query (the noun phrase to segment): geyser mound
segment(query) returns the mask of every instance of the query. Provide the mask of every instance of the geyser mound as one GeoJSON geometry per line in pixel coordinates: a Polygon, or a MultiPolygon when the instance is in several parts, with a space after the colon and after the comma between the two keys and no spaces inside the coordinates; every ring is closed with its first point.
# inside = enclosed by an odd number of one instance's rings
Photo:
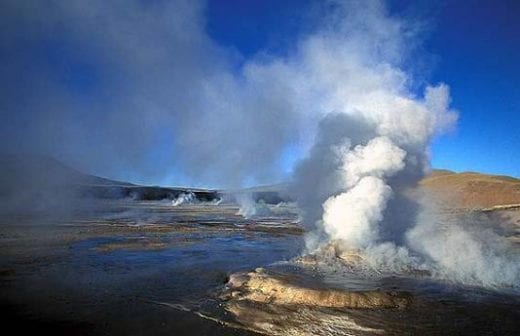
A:
{"type": "Polygon", "coordinates": [[[375,290],[355,291],[350,291],[319,286],[315,283],[311,284],[305,283],[307,279],[296,275],[278,274],[261,269],[257,269],[252,272],[232,274],[228,282],[229,291],[227,295],[236,300],[247,300],[259,303],[281,305],[304,305],[316,307],[365,309],[370,308],[405,308],[410,302],[411,298],[409,294],[392,291],[375,290]]]}

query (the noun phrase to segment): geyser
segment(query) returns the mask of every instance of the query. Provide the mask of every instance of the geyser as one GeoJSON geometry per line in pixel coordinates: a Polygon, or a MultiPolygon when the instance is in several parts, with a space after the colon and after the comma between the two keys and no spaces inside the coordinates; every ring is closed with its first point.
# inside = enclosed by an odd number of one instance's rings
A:
{"type": "MultiPolygon", "coordinates": [[[[49,6],[36,1],[5,1],[0,11],[5,33],[2,38],[7,60],[1,64],[6,95],[0,104],[6,115],[0,126],[5,139],[1,148],[48,153],[91,172],[147,183],[152,180],[162,184],[186,183],[219,188],[237,189],[247,184],[268,184],[288,176],[281,168],[284,154],[295,148],[293,160],[301,160],[294,170],[290,191],[302,210],[303,222],[308,230],[307,247],[309,252],[332,241],[340,249],[363,251],[376,266],[398,269],[412,262],[424,265],[440,276],[459,281],[488,285],[520,284],[517,257],[506,244],[493,235],[476,234],[455,219],[448,234],[440,227],[447,219],[423,214],[417,199],[411,199],[409,193],[429,168],[428,148],[432,138],[454,125],[457,114],[450,109],[450,92],[446,84],[426,85],[414,66],[421,47],[418,37],[421,27],[390,14],[383,1],[321,1],[311,16],[318,23],[294,40],[283,54],[263,52],[237,61],[236,52],[218,44],[206,31],[204,2],[180,0],[169,2],[117,1],[109,2],[97,0],[86,3],[79,1],[58,1],[49,6]],[[48,52],[50,41],[63,48],[59,63],[48,52]],[[79,78],[89,74],[84,82],[71,83],[69,72],[75,69],[79,78]]],[[[246,199],[243,215],[252,216],[256,208],[246,199]]],[[[187,194],[177,201],[186,201],[187,194]]]]}
{"type": "Polygon", "coordinates": [[[312,96],[315,110],[330,112],[322,116],[314,143],[307,157],[298,164],[293,178],[292,191],[303,211],[303,219],[310,232],[307,237],[307,248],[310,253],[332,242],[338,250],[346,252],[354,250],[365,255],[365,259],[376,268],[397,272],[412,268],[426,268],[433,274],[444,279],[485,286],[514,286],[520,283],[520,267],[513,260],[519,256],[495,235],[473,235],[461,222],[445,217],[452,227],[447,231],[431,216],[425,216],[422,207],[432,208],[411,192],[429,168],[429,145],[433,137],[450,128],[456,122],[456,113],[450,109],[450,96],[448,85],[426,86],[422,96],[414,94],[414,80],[407,72],[402,61],[409,54],[405,37],[407,33],[405,23],[387,15],[379,2],[366,7],[351,5],[341,6],[337,20],[327,29],[310,37],[302,46],[298,69],[308,76],[304,89],[310,89],[301,99],[307,103],[312,96]],[[308,95],[309,91],[324,93],[319,97],[308,95]]]}

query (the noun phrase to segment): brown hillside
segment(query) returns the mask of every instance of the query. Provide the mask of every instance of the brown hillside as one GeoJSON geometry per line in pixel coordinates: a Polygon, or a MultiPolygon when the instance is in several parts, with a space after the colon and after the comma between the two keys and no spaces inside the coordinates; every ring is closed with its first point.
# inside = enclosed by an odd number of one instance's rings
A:
{"type": "Polygon", "coordinates": [[[453,205],[468,208],[489,208],[497,206],[510,205],[520,205],[520,179],[506,176],[490,175],[472,172],[455,173],[450,171],[443,170],[433,171],[433,172],[421,181],[420,185],[429,192],[435,195],[454,203],[453,205]]]}

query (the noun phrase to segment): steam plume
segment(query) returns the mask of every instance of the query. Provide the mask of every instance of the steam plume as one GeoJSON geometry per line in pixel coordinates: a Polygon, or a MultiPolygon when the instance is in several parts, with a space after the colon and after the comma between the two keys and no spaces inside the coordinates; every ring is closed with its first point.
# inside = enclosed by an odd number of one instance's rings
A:
{"type": "Polygon", "coordinates": [[[374,266],[398,272],[409,267],[426,267],[435,274],[446,279],[467,283],[494,286],[515,286],[520,278],[520,268],[514,261],[511,250],[497,235],[475,235],[458,221],[447,217],[442,220],[453,225],[444,232],[431,217],[421,216],[420,204],[409,195],[429,168],[428,146],[433,137],[450,127],[456,121],[456,113],[449,108],[450,98],[448,85],[427,86],[422,96],[414,95],[410,85],[413,81],[402,68],[398,55],[407,55],[403,38],[406,34],[402,23],[388,16],[381,5],[373,2],[368,8],[345,6],[344,21],[335,22],[334,31],[327,30],[310,38],[302,47],[301,69],[307,69],[308,85],[312,91],[323,93],[314,102],[318,111],[331,111],[320,122],[315,142],[308,155],[297,167],[293,182],[293,192],[304,212],[304,220],[312,231],[307,238],[307,247],[311,251],[331,241],[341,250],[361,250],[374,266]],[[355,18],[368,18],[367,23],[357,22],[355,18]]]}
{"type": "Polygon", "coordinates": [[[456,117],[450,106],[449,88],[446,84],[427,85],[413,75],[413,60],[420,45],[416,26],[389,14],[383,1],[327,1],[314,14],[320,27],[296,39],[285,56],[263,54],[238,62],[235,52],[217,44],[205,31],[204,2],[187,0],[145,2],[141,1],[12,1],[2,1],[0,9],[2,61],[0,65],[4,90],[1,94],[3,149],[49,153],[90,172],[140,182],[171,184],[185,183],[235,189],[246,183],[271,183],[286,177],[280,170],[280,158],[288,148],[297,147],[298,164],[292,178],[291,191],[303,212],[303,220],[310,232],[307,238],[309,250],[330,241],[345,249],[363,249],[377,265],[400,265],[416,260],[452,279],[484,284],[518,283],[519,271],[501,251],[510,251],[491,237],[471,234],[462,226],[453,229],[446,240],[428,216],[418,217],[420,206],[407,195],[429,168],[428,147],[432,138],[454,124],[456,117]],[[438,251],[450,251],[462,241],[472,253],[471,261],[438,251]],[[490,266],[493,262],[508,271],[503,279],[477,271],[490,266]],[[84,75],[81,81],[70,81],[69,69],[84,75]],[[481,246],[487,252],[477,253],[481,246]],[[47,49],[60,51],[55,55],[47,49]]]}

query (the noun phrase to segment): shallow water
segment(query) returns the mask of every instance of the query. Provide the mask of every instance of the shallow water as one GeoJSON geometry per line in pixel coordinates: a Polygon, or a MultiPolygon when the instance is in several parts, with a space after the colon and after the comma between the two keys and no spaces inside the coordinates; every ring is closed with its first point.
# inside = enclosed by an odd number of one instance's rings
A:
{"type": "MultiPolygon", "coordinates": [[[[303,318],[284,323],[296,325],[292,330],[305,330],[323,334],[346,334],[336,327],[348,319],[345,329],[351,334],[467,334],[514,335],[519,333],[520,306],[518,294],[463,287],[425,279],[398,277],[365,278],[352,274],[333,274],[296,265],[289,261],[300,253],[303,244],[296,213],[289,210],[260,218],[246,219],[238,215],[236,206],[199,204],[173,207],[167,202],[97,201],[66,216],[43,217],[27,216],[3,218],[1,227],[0,290],[5,327],[13,327],[22,332],[48,331],[60,334],[183,335],[249,335],[250,331],[224,325],[208,318],[237,323],[222,307],[223,302],[218,298],[230,273],[265,267],[281,272],[301,274],[309,286],[317,284],[357,290],[382,288],[412,291],[415,298],[410,308],[405,310],[344,310],[283,307],[252,307],[253,318],[256,308],[279,316],[295,314],[303,318]],[[317,316],[328,326],[309,327],[317,316]]],[[[247,321],[242,321],[244,329],[248,328],[247,321]]]]}
{"type": "MultiPolygon", "coordinates": [[[[205,334],[209,335],[248,334],[244,331],[230,330],[217,323],[203,319],[189,312],[180,311],[155,303],[166,302],[195,307],[213,299],[212,295],[226,280],[230,273],[266,265],[276,261],[294,257],[300,249],[300,235],[275,228],[269,231],[270,218],[256,231],[253,222],[235,215],[237,208],[232,206],[191,205],[174,207],[164,202],[115,202],[104,203],[104,208],[83,211],[68,219],[42,218],[38,221],[28,217],[17,223],[3,223],[2,230],[1,283],[2,305],[7,315],[13,315],[10,320],[21,321],[17,328],[27,328],[27,321],[39,328],[42,324],[60,331],[72,327],[78,334],[205,334]],[[104,246],[116,246],[107,250],[99,249],[104,246]]],[[[294,221],[295,215],[279,217],[278,221],[294,221]]]]}

